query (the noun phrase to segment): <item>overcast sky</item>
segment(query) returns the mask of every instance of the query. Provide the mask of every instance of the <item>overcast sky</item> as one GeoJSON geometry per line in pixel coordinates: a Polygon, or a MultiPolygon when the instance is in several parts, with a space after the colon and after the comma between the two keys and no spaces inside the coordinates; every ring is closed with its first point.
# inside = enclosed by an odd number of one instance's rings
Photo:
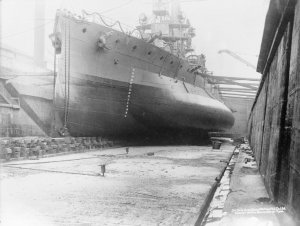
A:
{"type": "MultiPolygon", "coordinates": [[[[217,54],[220,49],[228,49],[236,53],[253,64],[256,65],[260,47],[265,17],[269,4],[269,0],[181,0],[181,8],[190,21],[192,26],[196,28],[196,36],[193,40],[196,52],[205,54],[207,59],[207,68],[216,75],[230,76],[253,77],[257,78],[260,75],[250,68],[226,54],[217,54]]],[[[46,27],[46,59],[52,62],[53,56],[53,50],[48,35],[52,32],[55,13],[56,9],[61,8],[65,8],[73,12],[80,13],[82,9],[99,12],[108,17],[119,20],[123,23],[133,26],[138,25],[138,18],[141,13],[151,16],[152,7],[152,0],[2,0],[2,42],[26,53],[32,55],[33,51],[34,9],[35,1],[45,1],[46,13],[45,18],[40,18],[42,26],[46,27]]]]}

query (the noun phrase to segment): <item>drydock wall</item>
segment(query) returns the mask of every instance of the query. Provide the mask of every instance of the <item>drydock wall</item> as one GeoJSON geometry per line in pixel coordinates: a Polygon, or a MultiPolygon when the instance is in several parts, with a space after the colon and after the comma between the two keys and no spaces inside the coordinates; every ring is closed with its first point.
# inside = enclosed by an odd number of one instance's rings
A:
{"type": "Polygon", "coordinates": [[[1,58],[0,67],[0,137],[40,136],[49,135],[56,135],[51,133],[53,116],[52,115],[53,91],[53,73],[46,68],[37,66],[32,58],[12,48],[1,46],[0,51],[1,58]]]}
{"type": "Polygon", "coordinates": [[[262,175],[267,189],[271,198],[281,204],[283,204],[300,220],[300,158],[300,0],[271,0],[269,10],[267,14],[258,65],[257,71],[262,73],[262,80],[248,120],[248,132],[250,143],[254,151],[261,175],[262,175]]]}
{"type": "Polygon", "coordinates": [[[246,123],[250,113],[251,107],[253,103],[253,99],[235,98],[237,97],[232,98],[228,97],[223,97],[222,99],[226,104],[233,112],[233,113],[235,120],[233,127],[227,130],[226,131],[226,132],[231,134],[235,134],[238,136],[246,136],[247,134],[247,123],[246,123]]]}
{"type": "MultiPolygon", "coordinates": [[[[24,107],[24,100],[20,101],[20,95],[12,96],[8,91],[4,80],[0,79],[0,99],[1,97],[0,104],[0,137],[9,137],[32,136],[42,136],[47,135],[37,124],[33,118],[24,107]]],[[[27,108],[31,109],[30,104],[27,108]]],[[[38,102],[35,104],[39,104],[38,102]]]]}

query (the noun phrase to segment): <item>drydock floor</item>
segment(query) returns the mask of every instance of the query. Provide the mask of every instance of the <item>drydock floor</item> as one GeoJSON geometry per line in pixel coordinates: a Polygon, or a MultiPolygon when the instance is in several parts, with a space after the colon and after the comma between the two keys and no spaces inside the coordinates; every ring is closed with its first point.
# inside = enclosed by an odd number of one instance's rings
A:
{"type": "Polygon", "coordinates": [[[211,146],[130,147],[128,155],[124,148],[119,148],[107,150],[101,150],[42,159],[11,162],[3,164],[1,168],[1,197],[0,206],[1,224],[6,225],[137,225],[194,225],[197,220],[201,208],[216,178],[224,168],[233,152],[234,147],[230,145],[222,145],[221,150],[212,150],[211,146]],[[106,170],[105,177],[99,176],[101,164],[106,164],[106,170]]]}

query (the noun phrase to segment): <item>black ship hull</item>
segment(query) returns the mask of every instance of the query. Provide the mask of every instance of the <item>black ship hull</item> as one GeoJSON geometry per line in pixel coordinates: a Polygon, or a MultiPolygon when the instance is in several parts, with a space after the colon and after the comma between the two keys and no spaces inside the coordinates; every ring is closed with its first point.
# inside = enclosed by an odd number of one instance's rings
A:
{"type": "Polygon", "coordinates": [[[184,131],[218,131],[230,128],[234,122],[232,112],[221,102],[201,86],[203,79],[188,71],[188,64],[175,56],[171,55],[165,51],[143,41],[97,24],[78,21],[69,17],[59,16],[55,32],[60,32],[62,41],[58,75],[56,80],[55,97],[55,110],[58,116],[57,120],[66,125],[71,135],[76,136],[126,136],[132,134],[138,135],[144,133],[168,133],[184,131]],[[105,48],[101,49],[97,45],[97,39],[103,33],[108,34],[105,48]]]}

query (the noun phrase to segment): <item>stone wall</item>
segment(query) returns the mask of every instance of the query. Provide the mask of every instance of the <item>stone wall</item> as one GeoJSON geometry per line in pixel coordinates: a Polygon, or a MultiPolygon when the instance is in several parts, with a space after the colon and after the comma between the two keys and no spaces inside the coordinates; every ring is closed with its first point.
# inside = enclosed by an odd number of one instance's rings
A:
{"type": "MultiPolygon", "coordinates": [[[[38,137],[25,137],[23,138],[4,138],[0,139],[0,159],[3,161],[15,160],[35,158],[39,158],[53,156],[61,154],[68,154],[72,152],[81,152],[86,151],[97,148],[98,149],[106,148],[120,145],[120,141],[114,141],[103,138],[97,137],[75,137],[77,138],[70,137],[60,138],[38,137]]],[[[122,144],[126,144],[123,141],[122,144]]]]}

